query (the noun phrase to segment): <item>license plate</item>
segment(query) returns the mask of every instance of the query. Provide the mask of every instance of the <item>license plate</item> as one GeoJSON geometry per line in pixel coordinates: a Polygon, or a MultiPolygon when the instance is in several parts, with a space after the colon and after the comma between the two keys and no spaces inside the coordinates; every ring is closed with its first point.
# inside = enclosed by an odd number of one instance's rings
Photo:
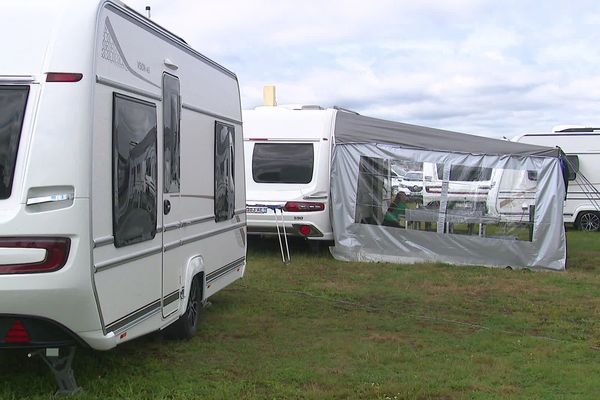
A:
{"type": "Polygon", "coordinates": [[[256,207],[248,206],[250,207],[246,207],[246,209],[247,213],[254,214],[266,214],[267,212],[267,207],[256,207]]]}

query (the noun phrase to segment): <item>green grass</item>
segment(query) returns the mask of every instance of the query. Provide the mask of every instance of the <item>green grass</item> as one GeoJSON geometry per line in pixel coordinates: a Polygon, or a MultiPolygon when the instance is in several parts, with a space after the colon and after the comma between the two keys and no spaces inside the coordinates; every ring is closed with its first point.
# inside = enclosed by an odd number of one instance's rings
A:
{"type": "MultiPolygon", "coordinates": [[[[434,264],[405,265],[344,263],[333,260],[325,251],[313,256],[299,243],[292,243],[292,265],[282,265],[276,241],[251,242],[247,277],[211,298],[212,306],[203,312],[200,332],[190,342],[165,341],[157,333],[125,344],[109,352],[79,351],[76,360],[76,377],[85,390],[79,398],[244,399],[383,399],[392,398],[427,399],[598,399],[600,391],[600,233],[568,232],[569,270],[565,273],[516,271],[434,264]]],[[[0,352],[0,399],[51,398],[56,385],[40,359],[27,359],[22,352],[0,352]]]]}

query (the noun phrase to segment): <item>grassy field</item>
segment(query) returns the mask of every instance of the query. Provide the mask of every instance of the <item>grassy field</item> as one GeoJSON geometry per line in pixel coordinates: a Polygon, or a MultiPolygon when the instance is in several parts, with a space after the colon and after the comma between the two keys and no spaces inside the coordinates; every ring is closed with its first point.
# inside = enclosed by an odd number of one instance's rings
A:
{"type": "MultiPolygon", "coordinates": [[[[157,333],[126,344],[108,352],[79,351],[76,360],[76,375],[85,392],[77,398],[246,399],[347,399],[499,399],[598,399],[600,395],[600,233],[569,232],[569,272],[561,273],[517,271],[429,264],[409,265],[343,263],[335,261],[325,252],[315,256],[299,245],[293,246],[291,266],[281,265],[276,242],[251,242],[246,278],[212,298],[212,306],[202,314],[200,333],[189,342],[166,341],[157,333]]],[[[50,398],[56,386],[40,359],[27,359],[22,352],[0,352],[0,399],[50,398]]]]}

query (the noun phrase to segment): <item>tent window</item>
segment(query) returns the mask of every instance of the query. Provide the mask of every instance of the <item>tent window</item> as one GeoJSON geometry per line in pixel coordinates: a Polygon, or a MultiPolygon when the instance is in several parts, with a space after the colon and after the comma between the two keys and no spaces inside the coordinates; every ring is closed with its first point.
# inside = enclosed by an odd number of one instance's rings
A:
{"type": "Polygon", "coordinates": [[[384,214],[387,168],[386,160],[371,157],[361,156],[360,160],[357,197],[357,203],[355,219],[356,223],[369,224],[381,224],[384,214]]]}
{"type": "Polygon", "coordinates": [[[448,163],[451,180],[443,181],[444,165],[430,162],[418,162],[414,160],[389,159],[360,156],[354,222],[360,224],[381,225],[389,228],[415,230],[440,234],[465,235],[499,239],[531,241],[535,216],[535,205],[537,182],[531,177],[535,171],[468,166],[448,163]]]}
{"type": "Polygon", "coordinates": [[[156,106],[151,103],[114,93],[113,102],[113,224],[114,242],[116,247],[121,247],[144,241],[154,239],[156,232],[157,210],[157,193],[156,189],[157,175],[157,121],[156,106]]]}
{"type": "Polygon", "coordinates": [[[252,159],[252,170],[253,180],[258,183],[308,184],[312,181],[314,162],[314,147],[312,143],[255,143],[252,159]]]}

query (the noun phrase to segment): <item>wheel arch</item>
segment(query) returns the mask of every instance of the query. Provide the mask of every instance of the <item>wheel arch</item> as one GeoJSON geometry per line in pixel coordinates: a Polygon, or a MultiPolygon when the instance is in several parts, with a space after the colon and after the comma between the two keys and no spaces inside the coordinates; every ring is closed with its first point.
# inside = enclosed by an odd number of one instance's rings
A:
{"type": "MultiPolygon", "coordinates": [[[[184,273],[184,292],[183,303],[186,304],[188,299],[192,282],[195,277],[199,276],[200,280],[200,288],[202,297],[202,301],[206,299],[204,297],[206,292],[205,289],[206,285],[205,278],[205,265],[203,256],[199,255],[191,257],[186,266],[184,273]]],[[[181,313],[185,312],[185,306],[184,308],[181,313]]]]}

